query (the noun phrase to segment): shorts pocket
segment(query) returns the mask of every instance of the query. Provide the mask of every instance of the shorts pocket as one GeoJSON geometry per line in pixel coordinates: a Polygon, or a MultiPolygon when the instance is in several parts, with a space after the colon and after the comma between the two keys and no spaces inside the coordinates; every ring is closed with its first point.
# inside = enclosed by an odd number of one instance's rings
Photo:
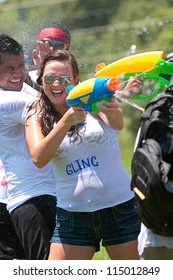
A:
{"type": "Polygon", "coordinates": [[[134,229],[139,230],[140,226],[140,223],[138,218],[137,217],[134,207],[134,199],[132,199],[124,203],[118,205],[114,207],[113,208],[113,213],[116,220],[119,225],[120,228],[125,228],[130,230],[134,229]]]}

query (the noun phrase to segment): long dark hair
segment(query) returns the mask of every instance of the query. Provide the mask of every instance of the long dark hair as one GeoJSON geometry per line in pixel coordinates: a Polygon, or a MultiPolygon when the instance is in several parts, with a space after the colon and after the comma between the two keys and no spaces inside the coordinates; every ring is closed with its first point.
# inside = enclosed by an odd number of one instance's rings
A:
{"type": "MultiPolygon", "coordinates": [[[[35,104],[36,108],[38,121],[40,122],[42,130],[42,132],[44,136],[48,135],[53,128],[56,122],[57,123],[62,117],[62,115],[56,110],[55,109],[53,105],[48,98],[45,93],[43,89],[42,90],[41,95],[39,99],[35,104]]],[[[42,79],[45,67],[47,63],[47,62],[54,61],[65,61],[69,62],[72,66],[72,68],[73,74],[76,79],[79,75],[79,71],[77,62],[75,58],[72,54],[67,51],[63,50],[58,50],[52,54],[46,55],[41,65],[40,72],[40,74],[37,80],[38,85],[42,85],[42,79]]],[[[77,126],[74,126],[70,128],[70,136],[74,134],[75,130],[77,133],[77,137],[79,136],[77,126]]]]}

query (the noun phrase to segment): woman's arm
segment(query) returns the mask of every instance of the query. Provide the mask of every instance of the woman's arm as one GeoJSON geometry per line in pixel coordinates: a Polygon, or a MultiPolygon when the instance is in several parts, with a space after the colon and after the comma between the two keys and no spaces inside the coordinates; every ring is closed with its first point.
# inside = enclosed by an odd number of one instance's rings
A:
{"type": "Polygon", "coordinates": [[[76,107],[71,107],[54,127],[50,133],[45,137],[42,133],[40,124],[37,119],[35,114],[33,114],[33,110],[28,113],[27,117],[27,121],[25,127],[26,142],[33,162],[39,168],[41,168],[47,164],[52,158],[55,154],[59,146],[63,140],[70,128],[72,126],[85,121],[86,114],[84,110],[78,106],[74,106],[76,107]]]}
{"type": "Polygon", "coordinates": [[[100,111],[98,114],[99,116],[105,123],[107,125],[114,129],[119,130],[120,130],[123,128],[124,124],[123,117],[123,113],[115,96],[112,96],[110,102],[104,101],[97,103],[97,106],[100,111]]]}

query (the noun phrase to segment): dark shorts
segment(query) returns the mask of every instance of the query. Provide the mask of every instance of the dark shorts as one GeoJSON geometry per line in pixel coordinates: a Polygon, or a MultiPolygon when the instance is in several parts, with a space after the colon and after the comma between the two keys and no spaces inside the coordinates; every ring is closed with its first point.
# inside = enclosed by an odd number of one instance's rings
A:
{"type": "Polygon", "coordinates": [[[10,213],[13,224],[26,254],[26,258],[30,260],[44,260],[48,259],[49,252],[50,246],[50,240],[52,236],[55,227],[56,215],[56,199],[54,196],[46,195],[40,195],[42,196],[35,197],[30,199],[18,207],[10,213]]]}
{"type": "Polygon", "coordinates": [[[136,215],[134,208],[134,198],[126,202],[113,207],[107,208],[93,212],[70,212],[65,210],[61,208],[57,208],[57,218],[56,225],[53,236],[50,243],[59,243],[75,245],[88,246],[92,246],[96,247],[96,251],[99,251],[101,240],[103,246],[115,245],[131,241],[136,240],[140,230],[140,223],[136,215]]]}
{"type": "Polygon", "coordinates": [[[6,208],[6,204],[2,203],[0,203],[0,260],[11,260],[15,258],[18,259],[26,259],[25,254],[21,245],[18,237],[16,233],[8,211],[6,208]]]}

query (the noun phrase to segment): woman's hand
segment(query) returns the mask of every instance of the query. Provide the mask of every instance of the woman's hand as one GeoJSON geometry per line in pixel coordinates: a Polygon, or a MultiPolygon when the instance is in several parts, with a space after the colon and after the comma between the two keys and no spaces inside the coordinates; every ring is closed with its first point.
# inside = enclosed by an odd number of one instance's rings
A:
{"type": "Polygon", "coordinates": [[[73,106],[75,107],[70,107],[66,113],[64,115],[61,120],[64,121],[65,124],[69,126],[69,128],[74,125],[76,125],[80,123],[84,123],[86,119],[86,114],[87,114],[84,110],[84,109],[79,106],[73,106]]]}
{"type": "Polygon", "coordinates": [[[123,96],[121,97],[130,98],[134,96],[134,95],[138,93],[142,93],[142,83],[143,83],[141,78],[139,77],[133,77],[133,76],[129,78],[127,82],[125,88],[120,91],[117,92],[123,96]]]}
{"type": "Polygon", "coordinates": [[[112,96],[110,99],[110,102],[108,102],[104,100],[102,102],[98,102],[97,105],[97,106],[100,111],[98,114],[101,119],[109,126],[113,128],[113,129],[120,130],[123,128],[123,114],[121,109],[120,108],[119,103],[116,98],[116,96],[112,96]]]}

